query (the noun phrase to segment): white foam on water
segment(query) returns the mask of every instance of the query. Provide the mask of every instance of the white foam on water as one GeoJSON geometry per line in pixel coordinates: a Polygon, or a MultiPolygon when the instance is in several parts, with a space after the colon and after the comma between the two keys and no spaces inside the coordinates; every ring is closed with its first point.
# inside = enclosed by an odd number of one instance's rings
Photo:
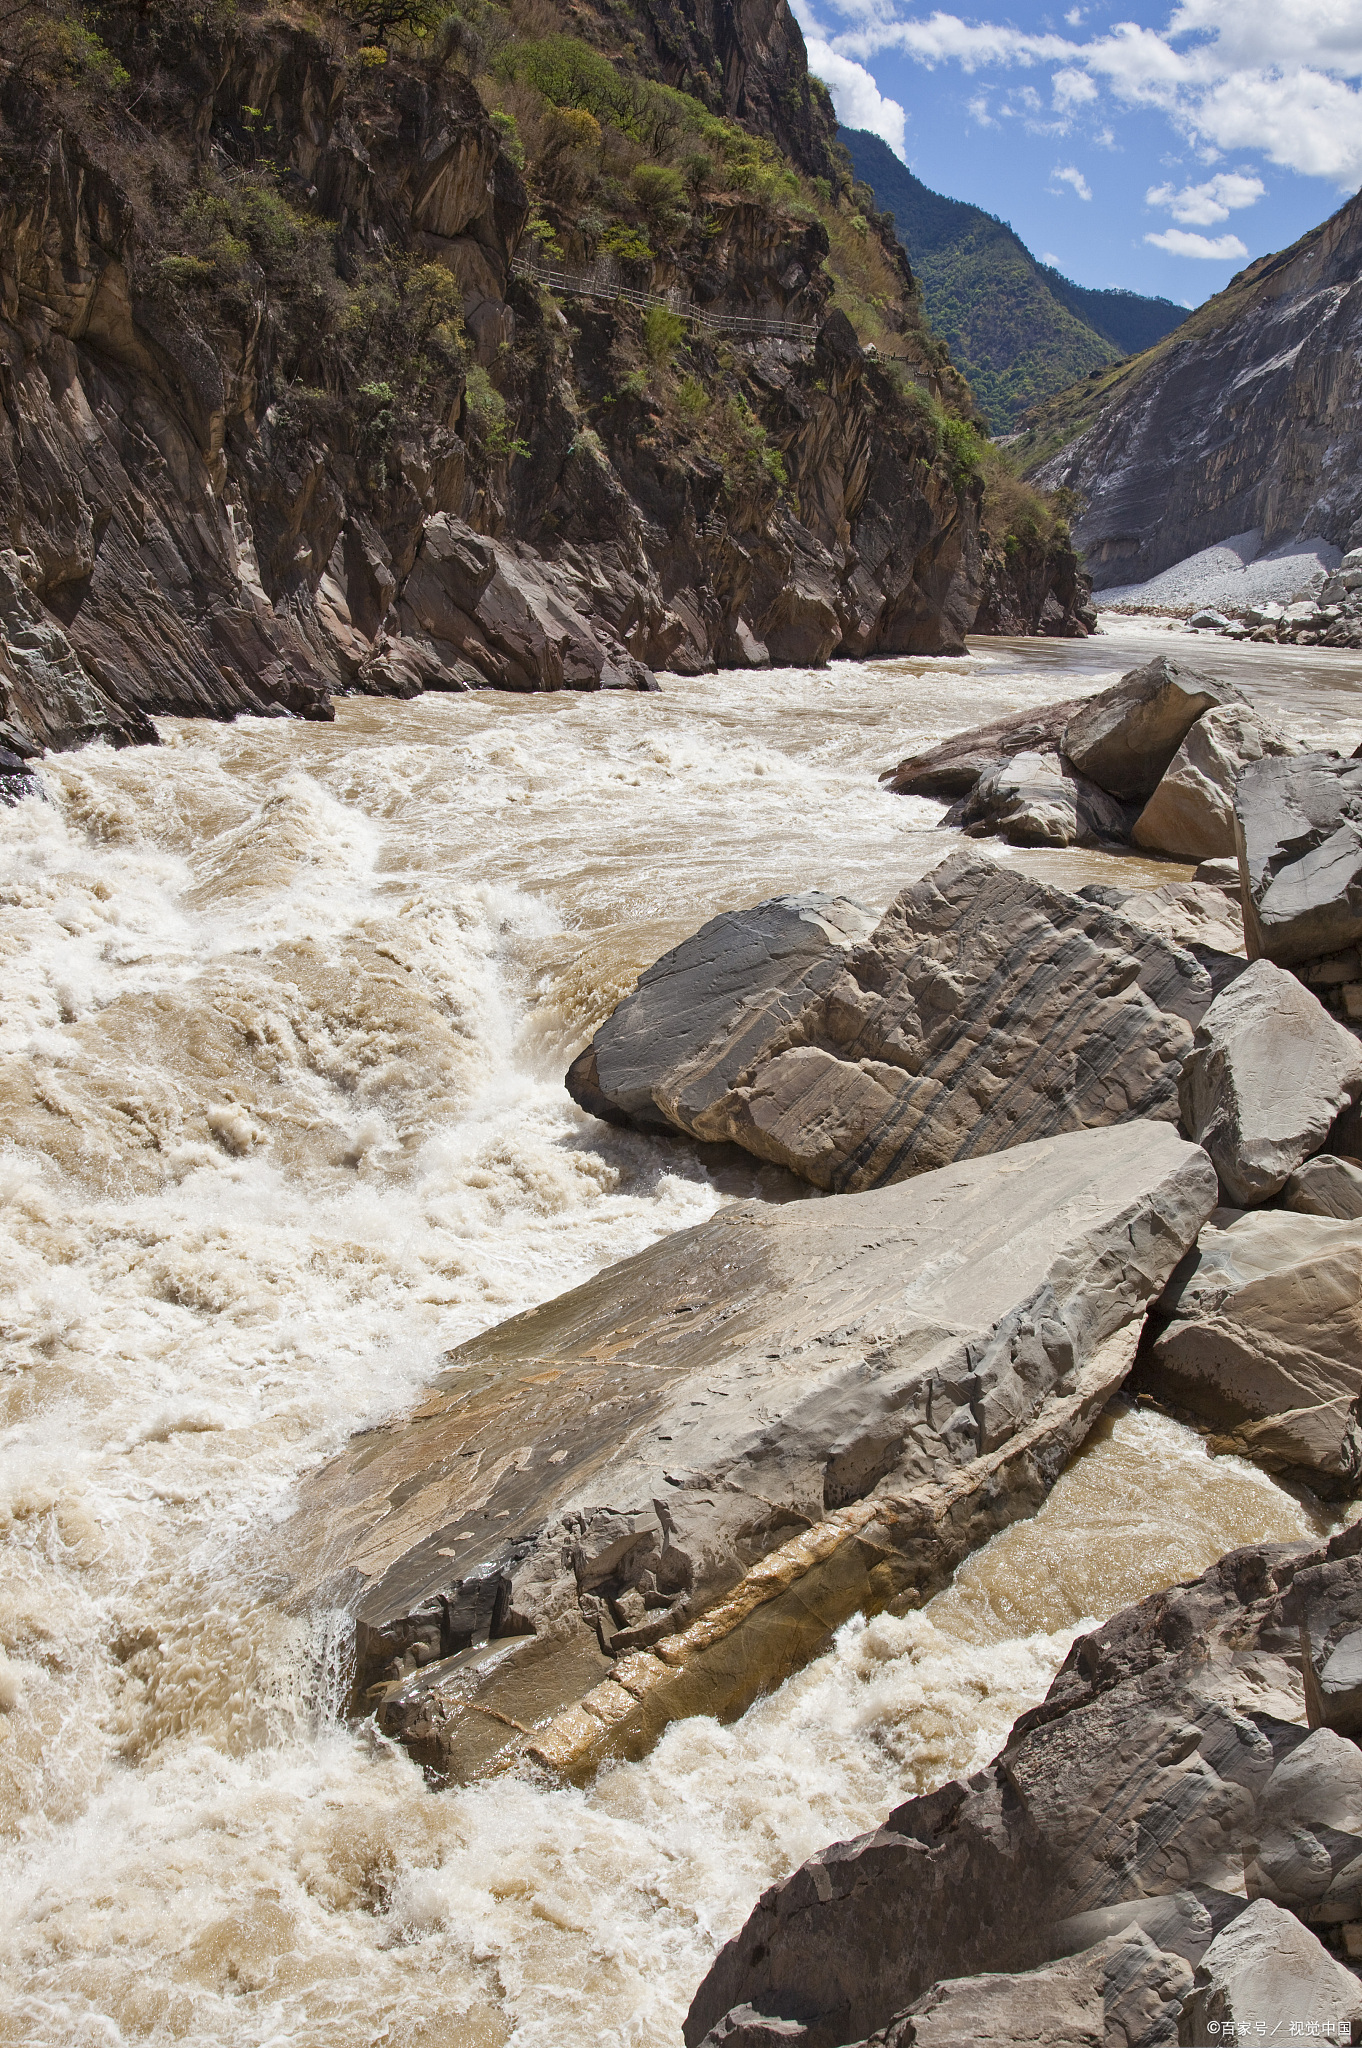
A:
{"type": "MultiPolygon", "coordinates": [[[[1307,1532],[1297,1504],[1248,1467],[1212,1466],[1191,1434],[1133,1416],[1066,1477],[1042,1515],[991,1548],[924,1614],[849,1624],[826,1655],[729,1729],[699,1720],[672,1729],[652,1756],[574,1792],[524,1778],[436,1794],[401,1752],[341,1722],[343,1629],[289,1621],[271,1601],[270,1539],[299,1473],[415,1394],[449,1346],[743,1195],[790,1200],[804,1191],[756,1162],[711,1170],[689,1147],[601,1127],[566,1099],[561,1069],[642,966],[717,910],[797,886],[844,889],[877,906],[945,853],[940,806],[888,796],[874,771],[963,723],[1107,683],[1126,664],[1118,646],[1043,644],[938,665],[902,663],[675,682],[661,698],[353,700],[332,725],[166,723],[163,749],[92,750],[45,765],[46,798],[7,812],[0,850],[0,1271],[0,1828],[0,1971],[9,1987],[0,2043],[225,2043],[673,2044],[697,1978],[764,1885],[829,1839],[872,1824],[905,1795],[986,1760],[1018,1710],[1041,1694],[1078,1623],[1254,1534],[1307,1532]],[[1085,1571],[1119,1515],[1127,1574],[1085,1571]]],[[[1085,856],[1041,856],[1036,870],[1076,878],[1085,856]]]]}

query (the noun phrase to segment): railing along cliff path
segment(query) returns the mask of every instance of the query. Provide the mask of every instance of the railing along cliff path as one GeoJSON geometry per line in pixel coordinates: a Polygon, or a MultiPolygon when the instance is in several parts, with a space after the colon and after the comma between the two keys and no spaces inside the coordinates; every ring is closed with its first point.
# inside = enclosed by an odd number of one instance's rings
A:
{"type": "Polygon", "coordinates": [[[716,313],[696,306],[675,287],[663,294],[645,291],[623,284],[612,261],[599,262],[586,271],[574,271],[530,257],[518,256],[512,259],[511,272],[561,295],[585,297],[613,302],[621,299],[642,308],[663,308],[712,331],[743,337],[773,337],[792,341],[804,346],[812,345],[818,333],[817,325],[772,318],[758,318],[716,313]]]}

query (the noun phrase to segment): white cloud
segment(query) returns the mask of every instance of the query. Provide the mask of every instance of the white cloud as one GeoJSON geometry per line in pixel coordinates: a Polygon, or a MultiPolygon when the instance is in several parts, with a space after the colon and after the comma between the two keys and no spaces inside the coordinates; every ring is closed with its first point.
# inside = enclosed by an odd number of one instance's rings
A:
{"type": "Polygon", "coordinates": [[[901,160],[905,160],[905,111],[901,104],[881,94],[873,77],[862,65],[843,56],[820,37],[805,33],[810,70],[825,82],[830,89],[839,120],[848,127],[867,130],[881,137],[901,160]]]}
{"type": "Polygon", "coordinates": [[[1258,177],[1241,173],[1223,173],[1198,186],[1189,185],[1178,191],[1170,184],[1150,188],[1146,194],[1146,204],[1168,209],[1178,222],[1191,226],[1206,226],[1227,219],[1231,211],[1248,207],[1264,196],[1266,188],[1258,177]]]}
{"type": "Polygon", "coordinates": [[[1046,251],[1041,253],[1040,262],[1053,268],[1058,268],[1061,260],[1059,256],[1053,252],[1046,251]]]}
{"type": "Polygon", "coordinates": [[[1098,98],[1098,87],[1084,70],[1069,67],[1054,73],[1052,80],[1053,105],[1062,112],[1069,112],[1098,98]]]}
{"type": "Polygon", "coordinates": [[[1245,244],[1234,234],[1223,235],[1213,240],[1205,236],[1175,228],[1158,233],[1145,234],[1144,242],[1172,254],[1195,258],[1218,260],[1245,259],[1249,255],[1245,244]]]}
{"type": "Polygon", "coordinates": [[[1085,177],[1077,167],[1056,167],[1052,174],[1053,178],[1059,182],[1070,186],[1080,199],[1087,201],[1092,199],[1092,193],[1085,177]]]}
{"type": "Polygon", "coordinates": [[[829,0],[847,26],[835,32],[818,28],[812,19],[816,0],[795,0],[795,10],[811,40],[862,67],[880,51],[894,49],[929,68],[956,63],[964,72],[1054,64],[1055,108],[1067,117],[1089,104],[1102,84],[1125,106],[1160,108],[1204,161],[1251,147],[1275,163],[1355,190],[1362,175],[1362,5],[1359,0],[1172,0],[1164,29],[1125,22],[1083,40],[1083,7],[1069,8],[1066,34],[1030,33],[1002,23],[964,19],[938,8],[926,16],[896,14],[917,0],[829,0]]]}
{"type": "Polygon", "coordinates": [[[997,127],[998,123],[989,112],[987,97],[983,94],[979,94],[967,103],[967,110],[976,124],[984,128],[997,127]]]}

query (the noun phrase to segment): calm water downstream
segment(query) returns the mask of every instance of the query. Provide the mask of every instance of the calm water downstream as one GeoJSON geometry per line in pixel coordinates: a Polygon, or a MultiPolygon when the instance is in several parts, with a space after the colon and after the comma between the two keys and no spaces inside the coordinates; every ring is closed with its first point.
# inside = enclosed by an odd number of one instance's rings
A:
{"type": "MultiPolygon", "coordinates": [[[[431,2048],[673,2048],[694,1983],[763,1887],[826,1840],[870,1825],[903,1796],[986,1760],[1017,1712],[1043,1692],[1076,1627],[1252,1538],[1310,1534],[1309,1509],[1244,1464],[1210,1460],[1193,1434],[1144,1413],[1106,1423],[1035,1520],[1005,1533],[921,1614],[848,1626],[826,1656],[731,1728],[696,1720],[583,1793],[525,1779],[432,1794],[405,1756],[335,1717],[335,1624],[288,1622],[271,1603],[270,1541],[298,1474],[414,1393],[448,1346],[739,1196],[798,1192],[754,1163],[708,1172],[690,1151],[596,1126],[562,1092],[562,1068],[644,965],[715,911],[810,885],[848,891],[876,908],[951,849],[935,804],[885,795],[875,775],[912,747],[1001,711],[1101,686],[1150,652],[1170,647],[1238,679],[1291,728],[1350,751],[1362,736],[1362,659],[1303,650],[1198,646],[1139,628],[1080,645],[991,642],[967,659],[674,680],[659,697],[452,698],[340,704],[335,725],[163,723],[164,748],[63,757],[45,770],[46,798],[0,814],[0,1389],[0,2043],[431,2044],[431,2048]]],[[[1155,880],[1188,872],[1085,854],[1024,855],[1000,853],[1068,884],[1129,868],[1155,880]]]]}

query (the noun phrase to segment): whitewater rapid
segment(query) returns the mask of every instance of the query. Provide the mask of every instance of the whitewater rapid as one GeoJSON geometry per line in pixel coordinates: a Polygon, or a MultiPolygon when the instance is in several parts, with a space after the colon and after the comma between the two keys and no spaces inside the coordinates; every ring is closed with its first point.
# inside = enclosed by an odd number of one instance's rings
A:
{"type": "MultiPolygon", "coordinates": [[[[1134,1411],[1109,1420],[1036,1518],[1005,1533],[921,1614],[848,1625],[828,1654],[729,1729],[694,1720],[582,1792],[524,1778],[434,1793],[404,1754],[338,1718],[342,1618],[288,1619],[272,1600],[271,1541],[299,1474],[414,1394],[451,1345],[736,1198],[807,1199],[780,1171],[606,1128],[579,1114],[561,1088],[562,1069],[646,963],[713,913],[793,888],[844,889],[877,909],[951,848],[936,804],[887,796],[874,779],[904,751],[995,713],[1101,686],[1154,648],[1137,632],[1081,644],[996,643],[963,660],[668,680],[662,695],[341,702],[335,724],[162,722],[163,747],[58,757],[42,769],[43,795],[0,815],[0,1960],[0,2043],[448,2044],[448,2048],[674,2048],[694,1984],[765,1885],[829,1839],[868,1827],[904,1796],[987,1760],[1017,1712],[1041,1695],[1077,1627],[1255,1537],[1307,1535],[1322,1526],[1307,1504],[1163,1418],[1134,1411]]],[[[1362,735],[1362,662],[1235,648],[1236,670],[1295,729],[1351,748],[1362,735]]],[[[1089,854],[1009,854],[1058,882],[1183,872],[1089,854]]]]}

